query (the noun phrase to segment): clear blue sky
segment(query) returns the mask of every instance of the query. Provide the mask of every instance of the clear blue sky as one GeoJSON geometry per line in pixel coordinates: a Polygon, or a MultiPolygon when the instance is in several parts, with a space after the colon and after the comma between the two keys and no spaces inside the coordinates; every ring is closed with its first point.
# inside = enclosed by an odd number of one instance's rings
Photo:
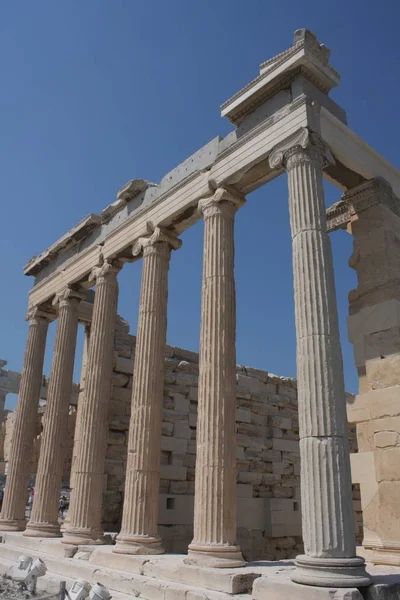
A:
{"type": "MultiPolygon", "coordinates": [[[[117,190],[130,178],[144,178],[154,182],[216,135],[227,135],[232,126],[220,117],[219,105],[258,74],[258,64],[290,46],[294,29],[309,27],[332,50],[331,63],[342,74],[342,83],[331,96],[347,110],[350,126],[394,164],[398,164],[400,65],[399,27],[400,7],[398,0],[304,1],[230,0],[13,0],[0,5],[0,72],[2,91],[0,97],[0,148],[1,256],[0,357],[9,360],[8,368],[21,370],[27,329],[24,319],[32,279],[23,276],[22,268],[32,255],[39,253],[90,212],[98,213],[115,199],[117,190]]],[[[290,240],[288,218],[286,176],[248,196],[248,204],[237,213],[236,242],[236,269],[238,309],[237,362],[284,375],[295,375],[295,343],[290,240]]],[[[182,249],[173,255],[170,276],[168,343],[198,349],[202,245],[202,223],[184,233],[182,249]]],[[[347,387],[354,392],[357,381],[346,331],[347,295],[356,279],[347,263],[353,240],[342,231],[332,237],[347,387]]],[[[120,278],[119,312],[136,328],[141,263],[125,266],[120,278]]],[[[50,370],[54,324],[50,332],[44,373],[50,370]]],[[[340,192],[327,185],[327,204],[339,199],[340,192]]],[[[75,375],[78,379],[82,338],[80,334],[75,375]]]]}

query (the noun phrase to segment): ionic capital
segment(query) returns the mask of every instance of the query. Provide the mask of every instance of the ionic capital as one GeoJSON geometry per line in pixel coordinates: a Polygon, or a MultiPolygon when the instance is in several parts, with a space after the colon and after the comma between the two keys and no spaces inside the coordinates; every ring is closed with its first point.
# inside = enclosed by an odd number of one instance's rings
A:
{"type": "Polygon", "coordinates": [[[209,197],[201,199],[198,204],[199,211],[202,212],[204,219],[208,218],[216,214],[222,214],[227,217],[233,218],[236,211],[246,202],[245,198],[241,193],[230,187],[220,187],[215,190],[213,195],[209,197]]]}
{"type": "Polygon", "coordinates": [[[269,156],[269,165],[271,169],[278,169],[283,168],[287,170],[303,162],[318,162],[322,167],[336,163],[329,149],[325,145],[318,134],[311,132],[306,128],[301,128],[278,145],[272,150],[269,156]]]}
{"type": "Polygon", "coordinates": [[[142,254],[144,255],[156,250],[158,244],[165,243],[169,246],[170,249],[177,250],[182,246],[182,241],[172,232],[164,228],[158,226],[154,227],[149,221],[147,224],[149,229],[153,229],[152,234],[148,237],[140,237],[133,246],[132,251],[132,255],[136,257],[142,254]]]}
{"type": "Polygon", "coordinates": [[[78,303],[86,297],[86,294],[69,286],[68,286],[61,291],[62,292],[57,293],[52,302],[52,306],[59,307],[68,306],[74,303],[78,303]]]}
{"type": "Polygon", "coordinates": [[[29,310],[25,317],[25,321],[29,321],[31,325],[32,324],[39,324],[39,319],[43,319],[49,322],[53,321],[56,317],[55,313],[51,312],[47,307],[37,306],[29,310]]]}
{"type": "Polygon", "coordinates": [[[95,281],[97,285],[113,278],[117,279],[116,276],[122,267],[122,263],[118,260],[105,260],[101,266],[94,267],[91,272],[89,276],[89,282],[95,281]]]}

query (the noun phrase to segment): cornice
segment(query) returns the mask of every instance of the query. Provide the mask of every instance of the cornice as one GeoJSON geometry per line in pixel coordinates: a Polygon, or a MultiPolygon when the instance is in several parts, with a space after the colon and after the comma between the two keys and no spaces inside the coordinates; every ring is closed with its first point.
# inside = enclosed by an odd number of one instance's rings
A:
{"type": "Polygon", "coordinates": [[[81,241],[85,238],[96,228],[101,224],[101,216],[92,213],[83,219],[74,227],[37,257],[33,257],[24,268],[24,274],[29,276],[36,275],[42,268],[48,264],[58,255],[63,251],[67,250],[81,241]]]}
{"type": "Polygon", "coordinates": [[[296,30],[293,46],[260,65],[260,74],[252,80],[226,101],[220,107],[223,116],[227,116],[233,124],[238,125],[245,116],[253,111],[259,106],[286,86],[300,73],[306,77],[319,89],[327,95],[331,88],[338,83],[340,76],[338,72],[333,69],[329,63],[330,50],[318,42],[316,36],[307,30],[296,30]],[[295,56],[299,55],[298,59],[287,65],[287,70],[282,69],[283,65],[295,56]],[[253,88],[254,92],[253,99],[249,93],[253,88]],[[314,74],[313,70],[317,71],[320,75],[314,74]]]}

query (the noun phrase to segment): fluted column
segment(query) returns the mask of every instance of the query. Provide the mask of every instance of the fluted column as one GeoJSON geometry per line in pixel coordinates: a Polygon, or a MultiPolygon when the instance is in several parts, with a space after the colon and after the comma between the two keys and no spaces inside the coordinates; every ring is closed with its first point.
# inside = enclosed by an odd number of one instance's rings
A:
{"type": "Polygon", "coordinates": [[[19,397],[12,439],[3,505],[0,517],[0,530],[23,530],[26,524],[25,511],[29,474],[36,424],[36,420],[42,380],[42,373],[48,324],[55,316],[36,308],[28,314],[29,328],[19,392],[19,397]]]}
{"type": "Polygon", "coordinates": [[[62,478],[62,473],[68,432],[66,426],[71,395],[78,322],[78,311],[79,301],[85,296],[68,287],[55,297],[53,305],[58,306],[58,322],[54,346],[51,372],[37,474],[36,478],[34,499],[32,511],[24,535],[34,537],[56,537],[61,536],[58,520],[59,501],[62,478]]]}
{"type": "Polygon", "coordinates": [[[285,166],[288,175],[290,215],[292,238],[297,352],[297,368],[301,469],[302,524],[305,555],[297,557],[293,580],[298,583],[322,586],[357,587],[370,584],[365,570],[363,558],[356,558],[352,495],[344,382],[331,248],[326,226],[326,212],[323,187],[323,163],[327,158],[327,152],[320,141],[311,139],[309,131],[304,128],[286,147],[275,149],[270,158],[270,165],[274,167],[285,166]]]}
{"type": "MultiPolygon", "coordinates": [[[[84,336],[82,356],[78,401],[76,413],[73,448],[72,453],[72,458],[70,475],[69,486],[72,491],[75,486],[75,475],[79,453],[79,446],[81,437],[81,428],[84,398],[84,393],[89,346],[90,332],[90,325],[85,323],[84,330],[84,336]]],[[[61,526],[61,530],[62,532],[68,529],[70,521],[68,510],[67,516],[61,526]]]]}
{"type": "Polygon", "coordinates": [[[200,201],[199,207],[204,217],[204,238],[202,300],[198,401],[197,446],[195,481],[194,537],[185,563],[216,567],[241,567],[244,563],[240,549],[236,543],[236,439],[235,435],[236,387],[236,309],[234,273],[234,214],[244,201],[243,197],[219,187],[212,197],[200,201]]]}
{"type": "Polygon", "coordinates": [[[113,552],[128,554],[160,554],[164,552],[158,532],[158,514],[162,420],[163,408],[164,370],[164,355],[166,339],[167,319],[168,275],[171,250],[181,247],[181,241],[170,233],[157,227],[150,238],[140,238],[133,248],[133,254],[137,256],[143,253],[142,279],[132,392],[132,405],[129,435],[125,489],[122,524],[113,552]]]}
{"type": "Polygon", "coordinates": [[[79,454],[77,458],[73,490],[71,496],[69,512],[69,525],[63,533],[63,543],[80,544],[102,543],[101,518],[104,471],[108,424],[108,412],[111,390],[114,344],[114,336],[117,311],[118,289],[117,274],[120,268],[119,263],[105,262],[102,266],[94,268],[89,279],[97,281],[94,301],[84,397],[82,408],[82,419],[80,423],[80,439],[85,442],[79,444],[79,454]]]}
{"type": "Polygon", "coordinates": [[[81,438],[81,428],[83,407],[85,396],[85,386],[87,366],[90,335],[90,325],[86,324],[84,328],[84,336],[82,357],[78,401],[74,434],[73,452],[70,479],[70,488],[73,489],[74,487],[76,467],[79,454],[79,445],[81,438]]]}

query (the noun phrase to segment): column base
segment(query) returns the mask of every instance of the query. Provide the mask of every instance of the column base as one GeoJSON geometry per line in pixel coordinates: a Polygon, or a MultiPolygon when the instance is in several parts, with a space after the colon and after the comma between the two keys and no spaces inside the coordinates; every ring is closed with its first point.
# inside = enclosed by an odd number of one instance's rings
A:
{"type": "Polygon", "coordinates": [[[353,588],[365,587],[371,584],[371,579],[365,568],[365,563],[364,559],[360,557],[348,558],[326,558],[318,557],[314,558],[306,555],[301,555],[295,558],[296,568],[291,576],[292,582],[313,586],[344,588],[348,587],[353,588]]]}
{"type": "Polygon", "coordinates": [[[0,519],[0,531],[24,531],[26,527],[27,521],[26,523],[26,519],[0,519]]]}
{"type": "Polygon", "coordinates": [[[76,528],[68,528],[62,532],[62,543],[66,544],[75,545],[102,545],[106,543],[106,541],[101,531],[95,530],[88,528],[84,528],[80,529],[76,528]]]}
{"type": "Polygon", "coordinates": [[[58,523],[42,523],[28,522],[25,530],[23,533],[24,536],[31,537],[50,538],[54,538],[61,537],[60,527],[58,523]]]}
{"type": "Polygon", "coordinates": [[[185,564],[217,568],[235,568],[244,566],[246,564],[244,560],[239,546],[232,546],[220,544],[212,544],[206,545],[194,544],[190,544],[188,551],[188,555],[184,559],[185,564]]]}
{"type": "Polygon", "coordinates": [[[161,538],[155,537],[120,535],[117,536],[116,543],[112,550],[114,553],[134,555],[155,555],[164,554],[165,550],[163,547],[161,538]]]}

